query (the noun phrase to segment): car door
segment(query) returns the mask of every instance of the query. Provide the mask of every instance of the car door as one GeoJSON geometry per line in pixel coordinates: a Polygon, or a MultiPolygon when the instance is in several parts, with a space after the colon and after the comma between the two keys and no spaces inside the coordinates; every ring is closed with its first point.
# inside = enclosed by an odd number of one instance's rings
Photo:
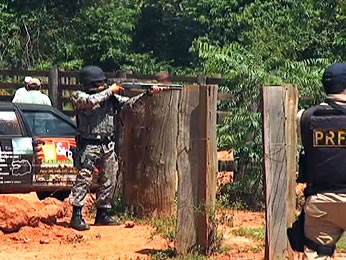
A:
{"type": "Polygon", "coordinates": [[[32,142],[32,138],[27,135],[14,106],[10,105],[2,105],[0,107],[0,192],[24,192],[31,189],[32,181],[34,153],[32,142]]]}
{"type": "MultiPolygon", "coordinates": [[[[77,170],[73,165],[73,161],[71,148],[76,146],[75,138],[76,128],[74,122],[59,111],[51,107],[45,106],[34,106],[36,107],[25,108],[21,108],[22,114],[27,126],[33,137],[36,154],[36,165],[33,178],[33,186],[59,187],[62,189],[67,189],[71,187],[76,178],[77,170]]],[[[45,189],[49,191],[50,189],[45,189]]]]}

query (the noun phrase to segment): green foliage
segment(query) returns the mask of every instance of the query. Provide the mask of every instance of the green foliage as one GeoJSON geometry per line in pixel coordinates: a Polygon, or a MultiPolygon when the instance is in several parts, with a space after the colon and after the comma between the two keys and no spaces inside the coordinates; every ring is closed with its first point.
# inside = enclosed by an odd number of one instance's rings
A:
{"type": "Polygon", "coordinates": [[[231,232],[238,236],[242,236],[253,239],[257,241],[261,242],[264,244],[265,239],[265,235],[266,231],[264,227],[259,227],[261,228],[241,228],[235,229],[231,232]]]}
{"type": "Polygon", "coordinates": [[[188,51],[194,39],[204,34],[206,30],[197,19],[196,21],[194,10],[191,6],[193,6],[199,1],[173,0],[168,0],[152,1],[142,1],[141,15],[136,29],[135,40],[133,48],[135,52],[150,53],[159,60],[168,62],[176,67],[184,66],[185,67],[191,66],[194,56],[188,51]]]}
{"type": "Polygon", "coordinates": [[[132,40],[132,33],[139,10],[131,1],[121,1],[100,0],[96,1],[10,1],[6,4],[0,4],[2,20],[7,27],[11,23],[11,27],[6,28],[3,38],[15,33],[15,37],[10,37],[3,43],[7,46],[9,54],[15,55],[15,59],[6,59],[7,65],[4,61],[3,66],[9,65],[26,68],[32,67],[41,68],[47,68],[54,65],[70,69],[78,68],[87,63],[93,63],[98,64],[110,70],[119,68],[126,60],[126,55],[132,40]]]}
{"type": "Polygon", "coordinates": [[[0,32],[1,30],[0,39],[0,67],[6,66],[8,63],[8,61],[12,61],[12,64],[16,64],[20,58],[19,54],[21,49],[20,38],[20,29],[17,23],[15,22],[16,18],[16,14],[7,8],[7,3],[0,3],[0,32]]]}
{"type": "Polygon", "coordinates": [[[94,1],[92,4],[86,6],[79,11],[73,21],[73,27],[77,29],[75,35],[78,36],[74,40],[73,44],[75,49],[79,56],[83,58],[86,63],[91,63],[98,61],[102,63],[110,69],[119,69],[126,59],[128,48],[132,41],[132,33],[139,9],[128,1],[119,1],[102,0],[98,1],[94,1]]]}
{"type": "Polygon", "coordinates": [[[337,9],[336,18],[338,22],[338,25],[336,29],[336,33],[337,35],[335,43],[339,47],[339,51],[340,55],[343,59],[345,59],[346,45],[346,2],[343,0],[339,0],[337,5],[337,9]]]}

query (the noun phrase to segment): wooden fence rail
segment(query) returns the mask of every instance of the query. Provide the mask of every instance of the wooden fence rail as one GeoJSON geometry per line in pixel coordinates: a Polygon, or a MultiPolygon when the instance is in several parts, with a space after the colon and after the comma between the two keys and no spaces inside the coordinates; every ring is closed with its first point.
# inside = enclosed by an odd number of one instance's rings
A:
{"type": "MultiPolygon", "coordinates": [[[[29,76],[38,77],[42,82],[42,86],[43,90],[50,98],[54,107],[55,107],[62,111],[69,116],[73,116],[74,114],[69,98],[70,94],[74,91],[82,89],[82,87],[78,79],[79,75],[79,71],[64,71],[54,67],[49,70],[0,70],[0,101],[11,101],[15,90],[22,86],[23,80],[25,76],[29,76]]],[[[105,72],[107,78],[122,79],[130,79],[142,81],[156,81],[155,75],[135,74],[125,71],[119,71],[115,72],[105,72]]],[[[186,85],[197,84],[201,76],[171,76],[170,78],[171,82],[178,82],[186,85]]],[[[205,77],[206,84],[217,85],[224,83],[222,79],[218,77],[205,77]]],[[[218,101],[227,101],[232,99],[232,94],[224,92],[218,92],[217,97],[218,101]]],[[[217,119],[219,123],[221,120],[232,113],[228,111],[217,111],[217,119]]]]}

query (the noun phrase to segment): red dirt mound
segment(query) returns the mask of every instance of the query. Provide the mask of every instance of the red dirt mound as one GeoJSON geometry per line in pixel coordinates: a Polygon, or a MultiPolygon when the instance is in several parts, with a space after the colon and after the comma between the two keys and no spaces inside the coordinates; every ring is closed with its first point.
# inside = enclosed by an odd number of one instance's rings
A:
{"type": "Polygon", "coordinates": [[[53,198],[49,198],[41,202],[39,201],[32,203],[17,197],[9,196],[2,196],[0,202],[0,230],[5,233],[18,232],[23,226],[36,227],[40,224],[38,223],[52,224],[56,223],[57,219],[65,216],[66,210],[63,203],[53,198]]]}

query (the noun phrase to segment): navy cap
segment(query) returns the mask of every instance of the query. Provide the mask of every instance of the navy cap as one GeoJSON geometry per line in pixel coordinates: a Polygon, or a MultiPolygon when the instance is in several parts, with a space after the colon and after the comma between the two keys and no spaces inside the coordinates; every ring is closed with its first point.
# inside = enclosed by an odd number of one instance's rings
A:
{"type": "Polygon", "coordinates": [[[346,63],[338,63],[329,66],[324,73],[322,79],[322,83],[324,87],[326,94],[338,94],[342,92],[346,87],[346,63]]]}

